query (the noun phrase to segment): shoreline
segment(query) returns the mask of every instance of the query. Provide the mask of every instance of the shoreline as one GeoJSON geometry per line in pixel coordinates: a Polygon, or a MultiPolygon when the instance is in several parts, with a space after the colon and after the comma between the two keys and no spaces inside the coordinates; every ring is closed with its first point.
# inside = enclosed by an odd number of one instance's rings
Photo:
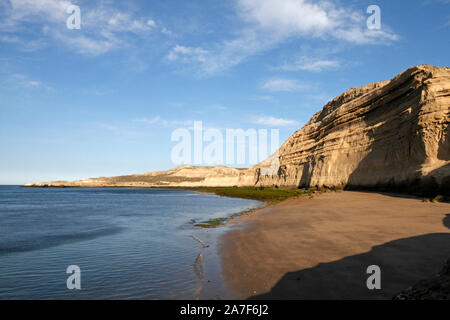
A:
{"type": "MultiPolygon", "coordinates": [[[[202,263],[208,276],[202,282],[202,286],[196,298],[209,299],[217,296],[241,299],[390,299],[420,280],[428,278],[439,272],[446,259],[450,256],[450,204],[442,202],[426,202],[419,196],[388,193],[338,190],[319,193],[304,192],[280,202],[259,201],[262,206],[232,214],[210,234],[210,239],[217,238],[217,245],[203,251],[202,263]],[[383,273],[383,289],[379,291],[369,291],[366,286],[367,274],[365,268],[371,265],[379,265],[383,273]]],[[[149,189],[186,190],[227,197],[226,195],[196,188],[153,188],[149,189]]],[[[198,233],[208,236],[208,228],[198,227],[198,233]]],[[[250,191],[241,188],[239,193],[250,191]]],[[[250,188],[253,196],[256,188],[250,188]]],[[[142,189],[133,187],[123,187],[130,189],[142,189]]],[[[228,188],[221,188],[221,193],[228,188]]],[[[234,193],[239,188],[232,188],[234,193]]]]}
{"type": "Polygon", "coordinates": [[[323,193],[311,199],[305,197],[291,198],[277,204],[257,209],[248,214],[233,219],[227,223],[227,231],[222,235],[219,247],[223,276],[230,291],[239,299],[390,299],[418,281],[432,276],[438,272],[450,255],[450,203],[427,203],[416,197],[392,194],[382,194],[374,192],[339,191],[323,193]],[[365,269],[371,265],[379,265],[382,273],[382,289],[373,291],[367,289],[366,282],[368,275],[365,269]]]}

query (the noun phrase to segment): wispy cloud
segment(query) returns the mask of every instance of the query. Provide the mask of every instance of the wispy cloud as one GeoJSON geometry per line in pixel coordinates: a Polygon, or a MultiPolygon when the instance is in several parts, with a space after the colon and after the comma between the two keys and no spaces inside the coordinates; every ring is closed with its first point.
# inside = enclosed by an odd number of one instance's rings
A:
{"type": "Polygon", "coordinates": [[[300,123],[294,120],[279,118],[271,116],[258,116],[260,117],[255,117],[251,119],[251,123],[259,125],[267,126],[272,127],[290,127],[299,126],[300,123]]]}
{"type": "Polygon", "coordinates": [[[41,85],[41,82],[32,80],[30,80],[26,82],[26,86],[37,88],[41,87],[42,83],[41,85]]]}
{"type": "Polygon", "coordinates": [[[292,63],[288,64],[285,64],[280,67],[282,70],[289,71],[305,71],[320,72],[329,69],[335,69],[339,68],[341,64],[340,61],[336,60],[317,59],[304,56],[298,59],[292,63]]]}
{"type": "Polygon", "coordinates": [[[38,50],[42,48],[46,45],[45,41],[42,39],[34,40],[26,39],[22,39],[16,36],[10,35],[0,35],[0,42],[6,43],[13,44],[20,46],[23,51],[28,52],[32,52],[38,50]]]}
{"type": "Polygon", "coordinates": [[[301,83],[296,80],[291,79],[279,78],[273,78],[275,79],[270,79],[264,82],[262,86],[262,89],[274,92],[289,92],[302,91],[307,89],[311,87],[309,86],[301,83]]]}
{"type": "Polygon", "coordinates": [[[205,50],[201,48],[193,47],[186,47],[178,45],[176,45],[170,52],[167,57],[168,60],[173,61],[177,60],[181,60],[184,62],[193,62],[191,61],[200,62],[205,62],[207,58],[205,57],[208,55],[208,51],[205,50]]]}
{"type": "Polygon", "coordinates": [[[8,74],[6,78],[3,80],[3,84],[7,89],[16,90],[37,90],[49,93],[55,92],[57,90],[51,86],[29,76],[24,74],[14,73],[16,74],[8,74]]]}
{"type": "Polygon", "coordinates": [[[141,118],[134,120],[137,122],[143,123],[149,125],[155,125],[168,126],[169,123],[170,122],[158,116],[155,117],[151,118],[141,118]]]}
{"type": "MultiPolygon", "coordinates": [[[[316,38],[325,40],[332,39],[358,45],[373,44],[386,44],[398,40],[399,36],[390,30],[388,26],[384,25],[382,30],[369,30],[366,25],[366,18],[364,10],[359,11],[326,1],[315,2],[308,0],[236,0],[235,8],[237,17],[245,24],[241,27],[237,37],[213,44],[209,48],[199,47],[185,47],[181,45],[175,46],[169,53],[167,57],[169,61],[192,64],[199,75],[206,76],[222,71],[241,63],[251,56],[273,48],[293,38],[316,38]]],[[[324,62],[317,61],[312,71],[329,67],[332,61],[324,62]]]]}
{"type": "Polygon", "coordinates": [[[69,6],[73,4],[70,0],[8,0],[2,4],[0,18],[0,41],[4,42],[15,43],[26,50],[35,49],[56,43],[62,44],[77,53],[84,55],[97,56],[115,49],[136,45],[137,41],[145,39],[151,34],[156,31],[167,33],[167,29],[150,17],[140,15],[136,10],[132,10],[125,6],[113,6],[110,1],[100,1],[96,2],[81,0],[75,3],[81,7],[81,30],[67,30],[66,21],[69,16],[66,11],[69,6]],[[26,36],[31,36],[35,39],[31,47],[27,40],[26,36]],[[21,36],[19,39],[18,32],[21,36]]]}

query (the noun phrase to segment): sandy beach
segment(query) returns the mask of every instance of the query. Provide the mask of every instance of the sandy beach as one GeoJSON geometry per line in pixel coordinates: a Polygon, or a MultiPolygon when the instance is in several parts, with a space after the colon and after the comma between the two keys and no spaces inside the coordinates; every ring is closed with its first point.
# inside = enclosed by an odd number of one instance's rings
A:
{"type": "Polygon", "coordinates": [[[419,281],[436,275],[450,256],[450,203],[426,203],[417,198],[387,194],[343,191],[325,193],[310,199],[305,197],[290,199],[278,204],[241,217],[230,226],[230,231],[223,236],[221,243],[221,253],[223,268],[223,276],[229,288],[236,298],[275,299],[391,299],[394,295],[419,281]],[[370,275],[365,272],[369,265],[378,265],[381,269],[381,290],[369,290],[365,283],[370,275]]]}

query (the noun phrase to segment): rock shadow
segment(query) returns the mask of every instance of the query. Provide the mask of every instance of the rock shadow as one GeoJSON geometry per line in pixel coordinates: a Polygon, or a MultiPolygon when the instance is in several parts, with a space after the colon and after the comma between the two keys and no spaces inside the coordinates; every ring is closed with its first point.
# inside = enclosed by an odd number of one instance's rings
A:
{"type": "Polygon", "coordinates": [[[443,225],[449,229],[450,229],[450,214],[446,214],[445,218],[443,220],[443,225]]]}
{"type": "MultiPolygon", "coordinates": [[[[429,278],[437,274],[450,255],[450,233],[437,233],[396,240],[374,247],[368,252],[348,257],[329,263],[323,263],[311,268],[286,273],[269,292],[251,297],[249,299],[287,300],[304,299],[391,299],[399,292],[413,285],[419,280],[429,278]],[[366,283],[369,276],[366,269],[372,265],[378,265],[381,270],[381,290],[369,290],[366,283]]],[[[450,228],[450,214],[448,214],[443,222],[446,227],[450,228]]]]}

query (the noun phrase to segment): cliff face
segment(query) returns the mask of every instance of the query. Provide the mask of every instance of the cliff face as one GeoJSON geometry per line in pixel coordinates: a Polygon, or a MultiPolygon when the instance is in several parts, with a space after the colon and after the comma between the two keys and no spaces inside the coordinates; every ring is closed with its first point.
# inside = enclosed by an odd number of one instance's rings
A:
{"type": "Polygon", "coordinates": [[[262,163],[247,170],[222,167],[199,167],[183,166],[167,171],[120,177],[90,179],[73,182],[40,183],[33,186],[188,186],[258,186],[354,188],[373,188],[424,193],[428,192],[448,194],[450,190],[450,149],[449,126],[450,92],[450,69],[424,65],[411,68],[389,81],[375,83],[359,88],[350,90],[331,101],[302,128],[293,134],[280,148],[278,152],[262,163]]]}
{"type": "Polygon", "coordinates": [[[265,173],[261,164],[257,176],[257,185],[269,186],[331,187],[394,189],[421,193],[431,190],[448,193],[450,188],[450,149],[449,126],[450,90],[450,69],[424,65],[411,68],[389,81],[376,83],[350,90],[331,101],[304,126],[286,141],[278,151],[279,170],[265,173]]]}

